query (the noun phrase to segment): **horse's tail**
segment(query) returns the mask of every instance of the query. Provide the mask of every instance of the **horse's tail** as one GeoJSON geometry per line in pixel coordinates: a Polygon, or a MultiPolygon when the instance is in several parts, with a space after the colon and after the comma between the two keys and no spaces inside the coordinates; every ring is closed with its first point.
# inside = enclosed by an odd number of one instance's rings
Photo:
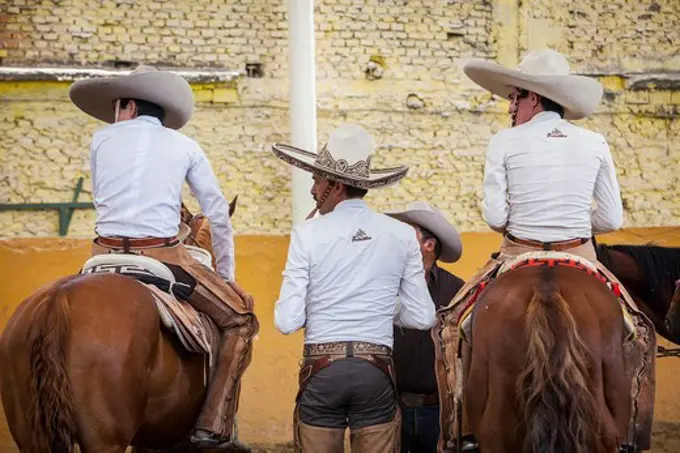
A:
{"type": "Polygon", "coordinates": [[[71,453],[75,450],[73,446],[77,430],[76,414],[67,368],[67,362],[71,329],[69,304],[64,290],[57,286],[47,290],[36,306],[28,334],[28,348],[30,368],[30,387],[32,393],[27,410],[29,417],[29,426],[36,452],[71,453]]]}
{"type": "Polygon", "coordinates": [[[596,449],[599,424],[598,411],[595,399],[589,388],[589,352],[578,334],[575,321],[551,274],[546,273],[529,303],[526,311],[525,326],[528,342],[526,362],[517,382],[517,389],[527,432],[524,448],[525,452],[562,453],[590,453],[596,449]]]}

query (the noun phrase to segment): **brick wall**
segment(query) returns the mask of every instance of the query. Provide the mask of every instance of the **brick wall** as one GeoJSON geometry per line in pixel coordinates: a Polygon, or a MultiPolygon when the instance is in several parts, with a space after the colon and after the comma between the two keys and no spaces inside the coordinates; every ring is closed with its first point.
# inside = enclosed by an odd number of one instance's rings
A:
{"type": "MultiPolygon", "coordinates": [[[[118,60],[187,67],[218,67],[243,68],[249,60],[264,63],[268,77],[281,78],[287,77],[287,29],[286,2],[281,0],[199,0],[188,2],[177,0],[159,2],[131,0],[108,1],[90,0],[53,1],[9,0],[0,9],[5,24],[4,64],[40,64],[102,65],[118,60]]],[[[391,78],[412,80],[415,74],[417,78],[441,80],[453,69],[448,67],[452,58],[471,56],[492,56],[491,39],[491,4],[484,0],[416,1],[351,1],[317,0],[316,7],[318,74],[320,78],[354,78],[362,73],[371,55],[388,58],[391,78]],[[429,65],[436,71],[424,71],[429,65]]]]}
{"type": "MultiPolygon", "coordinates": [[[[626,226],[680,225],[680,139],[678,72],[680,5],[676,0],[603,3],[597,0],[560,1],[462,0],[378,0],[368,1],[316,0],[319,141],[323,141],[335,126],[350,121],[365,125],[380,145],[375,165],[405,163],[412,167],[408,177],[396,187],[369,193],[369,201],[379,209],[397,209],[416,198],[433,200],[462,231],[486,230],[480,211],[484,153],[490,135],[507,126],[506,103],[496,101],[466,80],[460,68],[467,57],[491,58],[513,66],[526,50],[550,46],[568,54],[576,70],[597,76],[606,87],[606,98],[594,116],[580,123],[606,135],[612,148],[622,188],[626,226]],[[371,60],[383,70],[367,73],[371,60]]],[[[231,83],[193,83],[198,104],[196,115],[183,131],[198,140],[208,154],[228,198],[238,193],[240,206],[234,219],[238,234],[285,234],[291,229],[289,168],[271,155],[271,143],[288,139],[287,20],[284,1],[178,1],[11,0],[0,5],[0,66],[45,66],[108,67],[122,61],[188,68],[211,68],[244,71],[247,63],[262,62],[263,78],[240,77],[231,83]]],[[[0,202],[69,201],[77,178],[89,174],[88,148],[91,132],[100,125],[74,108],[67,99],[68,82],[28,82],[0,81],[0,166],[0,202]]],[[[0,212],[0,235],[55,235],[58,226],[56,213],[0,212]]],[[[69,234],[92,234],[92,211],[77,211],[69,234]]]]}
{"type": "Polygon", "coordinates": [[[531,0],[522,4],[520,14],[525,18],[521,23],[521,50],[547,46],[570,55],[575,68],[583,72],[607,73],[628,72],[651,72],[663,70],[680,71],[680,53],[677,48],[680,41],[680,2],[673,0],[610,1],[592,0],[531,0]]]}

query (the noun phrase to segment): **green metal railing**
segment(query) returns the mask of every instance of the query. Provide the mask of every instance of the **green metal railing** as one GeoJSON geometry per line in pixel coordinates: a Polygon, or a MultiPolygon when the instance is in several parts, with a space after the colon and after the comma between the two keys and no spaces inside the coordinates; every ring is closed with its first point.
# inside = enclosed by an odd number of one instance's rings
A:
{"type": "Polygon", "coordinates": [[[26,203],[0,204],[0,211],[5,211],[16,210],[20,211],[29,210],[59,210],[59,236],[66,236],[72,219],[73,213],[75,209],[94,209],[93,202],[77,202],[79,196],[82,190],[84,178],[80,177],[75,188],[71,202],[53,203],[26,203]]]}

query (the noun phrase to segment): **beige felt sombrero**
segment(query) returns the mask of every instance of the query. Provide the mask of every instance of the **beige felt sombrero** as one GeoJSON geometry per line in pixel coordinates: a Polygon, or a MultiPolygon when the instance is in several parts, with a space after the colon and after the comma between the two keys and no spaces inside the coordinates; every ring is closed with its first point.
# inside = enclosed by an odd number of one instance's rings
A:
{"type": "Polygon", "coordinates": [[[464,72],[472,81],[496,95],[508,99],[514,88],[520,88],[534,92],[559,104],[564,108],[566,119],[578,119],[586,117],[593,113],[600,102],[603,94],[603,87],[597,80],[587,77],[570,74],[570,66],[565,56],[555,51],[547,49],[528,53],[521,62],[516,69],[510,69],[485,60],[471,60],[464,65],[464,72]]]}
{"type": "Polygon", "coordinates": [[[430,231],[437,239],[441,245],[441,253],[439,260],[450,263],[456,262],[460,259],[462,252],[462,244],[459,233],[456,229],[444,216],[437,208],[424,201],[417,201],[410,204],[405,211],[388,213],[385,214],[403,222],[417,225],[430,231]]]}
{"type": "Polygon", "coordinates": [[[128,98],[138,99],[157,104],[165,110],[165,116],[164,125],[169,128],[179,129],[185,125],[192,116],[194,105],[193,93],[189,84],[182,76],[169,71],[159,71],[150,66],[140,65],[133,71],[123,76],[99,78],[77,81],[70,87],[69,96],[73,103],[80,109],[89,115],[100,120],[110,123],[114,123],[114,104],[117,99],[128,98]]]}
{"type": "Polygon", "coordinates": [[[369,189],[393,185],[405,176],[408,170],[408,166],[401,166],[392,168],[376,169],[370,167],[371,158],[376,146],[370,134],[360,126],[352,124],[346,124],[336,129],[318,154],[281,143],[273,144],[273,151],[276,156],[288,163],[302,169],[342,183],[351,186],[364,189],[369,189]]]}

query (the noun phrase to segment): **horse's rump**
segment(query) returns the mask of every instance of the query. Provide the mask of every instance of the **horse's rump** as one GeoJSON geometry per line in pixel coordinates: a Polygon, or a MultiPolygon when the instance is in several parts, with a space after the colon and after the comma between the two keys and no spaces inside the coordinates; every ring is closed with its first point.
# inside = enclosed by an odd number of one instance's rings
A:
{"type": "Polygon", "coordinates": [[[625,441],[630,407],[630,381],[627,387],[623,359],[623,316],[618,299],[606,285],[584,272],[572,267],[522,267],[508,272],[491,282],[476,302],[473,312],[472,337],[474,341],[466,391],[471,426],[479,433],[481,446],[492,444],[500,447],[528,451],[584,453],[604,452],[625,441]],[[606,381],[620,392],[614,402],[606,381]],[[498,440],[488,439],[496,429],[498,440]],[[609,413],[609,405],[615,406],[616,414],[609,413]]]}
{"type": "MultiPolygon", "coordinates": [[[[107,364],[107,375],[121,374],[113,364],[116,357],[127,358],[128,351],[137,347],[144,357],[137,362],[147,362],[151,359],[152,341],[137,341],[148,337],[150,330],[158,325],[150,293],[142,286],[128,278],[114,275],[100,276],[70,276],[48,285],[24,301],[10,319],[2,340],[3,356],[8,358],[0,374],[4,405],[9,408],[8,422],[13,435],[23,452],[71,452],[76,436],[85,435],[78,427],[78,421],[83,413],[77,402],[87,401],[88,391],[96,391],[97,374],[94,365],[107,364]],[[141,302],[131,310],[126,308],[124,293],[141,302]],[[144,299],[150,310],[138,310],[144,299]],[[92,338],[93,332],[98,333],[98,338],[92,338]],[[91,380],[87,385],[82,379],[91,380]],[[139,328],[146,323],[147,329],[139,328]]],[[[126,369],[125,373],[142,375],[147,371],[142,363],[136,368],[126,369]]],[[[134,363],[129,360],[124,364],[134,363]]]]}
{"type": "Polygon", "coordinates": [[[168,412],[177,420],[178,430],[165,436],[176,443],[185,434],[178,428],[189,430],[201,405],[205,382],[202,356],[196,356],[198,360],[188,357],[180,342],[163,334],[158,309],[150,288],[128,277],[107,273],[70,276],[49,285],[23,302],[10,319],[0,342],[0,355],[3,359],[3,366],[0,370],[0,389],[11,432],[22,452],[35,453],[51,452],[70,453],[76,440],[91,439],[99,435],[108,439],[126,439],[131,443],[138,429],[157,429],[152,425],[145,425],[147,418],[153,420],[168,412]],[[178,392],[167,386],[180,376],[191,385],[178,392]],[[161,400],[141,404],[151,390],[156,395],[160,390],[165,395],[161,400]],[[121,414],[130,415],[131,419],[121,419],[121,414]],[[86,415],[97,413],[95,418],[86,415]]]}

